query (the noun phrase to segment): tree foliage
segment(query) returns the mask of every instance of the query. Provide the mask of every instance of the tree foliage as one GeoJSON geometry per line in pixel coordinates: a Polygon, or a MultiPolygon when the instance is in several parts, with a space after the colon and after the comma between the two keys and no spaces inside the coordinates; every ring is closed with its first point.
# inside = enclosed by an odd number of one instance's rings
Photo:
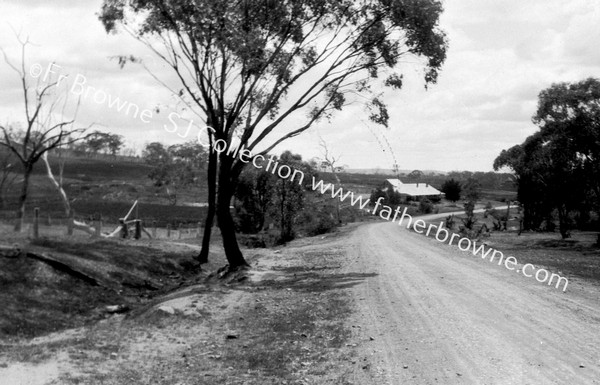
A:
{"type": "Polygon", "coordinates": [[[408,174],[407,177],[411,179],[418,180],[423,177],[424,173],[422,171],[418,170],[414,170],[408,174]]]}
{"type": "Polygon", "coordinates": [[[443,183],[441,187],[441,191],[445,194],[445,198],[453,202],[460,201],[462,188],[461,183],[456,180],[452,178],[447,180],[443,183]]]}
{"type": "Polygon", "coordinates": [[[237,185],[235,194],[236,202],[235,206],[238,229],[243,233],[254,234],[264,229],[271,210],[274,197],[275,175],[253,167],[244,170],[241,175],[237,185]]]}
{"type": "Polygon", "coordinates": [[[470,202],[475,202],[480,199],[481,195],[481,185],[479,181],[473,177],[469,177],[464,183],[461,190],[465,199],[470,202]]]}
{"type": "MultiPolygon", "coordinates": [[[[142,157],[146,163],[153,167],[148,175],[156,187],[165,186],[176,189],[190,186],[197,182],[203,172],[206,161],[206,151],[201,145],[195,142],[189,142],[166,147],[161,143],[157,142],[153,142],[146,145],[142,153],[142,157]]],[[[176,195],[170,194],[172,198],[176,199],[176,195]]]]}
{"type": "Polygon", "coordinates": [[[576,224],[572,218],[579,217],[580,222],[587,218],[591,209],[599,213],[600,204],[600,82],[596,79],[591,78],[575,83],[557,83],[539,93],[538,107],[532,121],[540,127],[539,131],[526,139],[524,143],[502,151],[494,163],[494,169],[509,167],[514,173],[518,188],[518,197],[524,208],[523,227],[527,229],[551,228],[554,216],[558,217],[559,229],[563,238],[569,237],[570,229],[576,224]]]}
{"type": "Polygon", "coordinates": [[[370,204],[375,204],[379,198],[383,198],[382,203],[392,207],[399,205],[402,201],[401,193],[395,191],[393,187],[388,185],[387,187],[383,188],[378,188],[372,191],[369,200],[370,204]]]}
{"type": "MultiPolygon", "coordinates": [[[[435,83],[446,56],[447,41],[445,35],[437,26],[442,7],[440,0],[368,0],[359,2],[348,0],[173,0],[104,0],[99,17],[108,32],[115,32],[122,24],[173,69],[180,85],[168,85],[187,107],[210,127],[211,140],[223,140],[230,146],[234,138],[239,138],[239,145],[259,155],[267,154],[282,141],[299,135],[320,119],[331,117],[334,112],[353,102],[367,100],[368,117],[377,124],[387,125],[389,118],[386,105],[382,100],[381,87],[401,88],[403,75],[397,70],[402,58],[419,57],[423,62],[425,84],[435,83]]],[[[226,255],[231,269],[246,264],[238,247],[229,210],[230,201],[245,163],[224,153],[218,154],[210,147],[208,164],[209,206],[200,261],[204,262],[207,256],[213,214],[217,215],[226,255]]],[[[122,62],[132,59],[125,54],[122,62]]]]}
{"type": "Polygon", "coordinates": [[[81,143],[79,147],[89,154],[97,154],[101,153],[110,154],[114,156],[117,154],[124,145],[123,137],[122,135],[106,133],[96,130],[86,136],[85,140],[81,143]]]}
{"type": "Polygon", "coordinates": [[[254,233],[263,230],[267,222],[276,224],[280,231],[278,242],[287,242],[295,238],[298,225],[299,212],[307,205],[307,190],[312,190],[311,181],[316,172],[313,164],[303,161],[300,155],[294,154],[286,150],[279,158],[272,158],[277,161],[278,167],[287,166],[294,170],[300,170],[304,176],[301,184],[299,178],[281,178],[271,172],[254,168],[248,169],[243,172],[238,183],[235,195],[236,199],[239,203],[236,208],[239,229],[244,232],[254,233]]]}

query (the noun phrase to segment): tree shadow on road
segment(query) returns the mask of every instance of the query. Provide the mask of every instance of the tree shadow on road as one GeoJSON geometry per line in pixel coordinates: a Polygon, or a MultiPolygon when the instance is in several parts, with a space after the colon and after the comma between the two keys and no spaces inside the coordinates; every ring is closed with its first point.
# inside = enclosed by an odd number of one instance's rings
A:
{"type": "Polygon", "coordinates": [[[285,275],[286,269],[280,269],[285,273],[280,275],[275,279],[268,279],[258,282],[252,285],[262,288],[277,289],[290,289],[305,292],[321,292],[331,290],[346,289],[362,283],[367,279],[377,276],[377,273],[362,273],[354,272],[334,274],[320,274],[314,271],[307,271],[299,272],[296,268],[292,268],[292,271],[285,275]]]}

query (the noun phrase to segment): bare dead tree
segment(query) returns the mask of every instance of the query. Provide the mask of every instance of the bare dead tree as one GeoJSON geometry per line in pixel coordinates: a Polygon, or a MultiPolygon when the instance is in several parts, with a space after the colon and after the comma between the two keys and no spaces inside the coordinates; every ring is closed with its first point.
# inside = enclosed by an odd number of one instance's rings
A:
{"type": "MultiPolygon", "coordinates": [[[[340,189],[342,186],[341,182],[337,174],[336,165],[341,157],[339,154],[337,157],[330,152],[327,144],[322,137],[320,139],[319,144],[322,149],[323,158],[327,168],[328,167],[336,180],[336,184],[340,189]]],[[[336,206],[336,210],[337,220],[338,224],[341,224],[340,207],[340,200],[335,198],[336,206]]]]}
{"type": "Polygon", "coordinates": [[[59,170],[58,174],[58,178],[53,174],[52,168],[48,159],[48,153],[51,151],[45,151],[41,157],[46,168],[47,175],[53,185],[57,191],[63,203],[64,210],[67,220],[72,221],[73,228],[79,230],[86,232],[91,235],[95,235],[95,229],[85,223],[73,219],[72,212],[71,202],[69,199],[63,186],[63,177],[65,162],[59,151],[58,160],[58,166],[59,170]]]}
{"type": "Polygon", "coordinates": [[[38,78],[35,88],[31,86],[31,79],[26,66],[26,48],[30,43],[27,37],[24,41],[18,34],[16,37],[21,47],[20,66],[14,65],[9,59],[5,51],[1,48],[6,64],[18,74],[23,94],[25,118],[24,125],[21,130],[17,125],[4,124],[0,125],[0,145],[6,147],[11,153],[15,155],[22,167],[23,177],[16,215],[15,231],[20,232],[24,223],[25,207],[29,191],[30,178],[34,166],[47,151],[76,142],[82,138],[80,136],[86,129],[74,129],[73,124],[79,104],[78,100],[71,119],[65,119],[66,110],[69,104],[68,89],[59,87],[61,78],[51,77],[46,79],[38,78]]]}

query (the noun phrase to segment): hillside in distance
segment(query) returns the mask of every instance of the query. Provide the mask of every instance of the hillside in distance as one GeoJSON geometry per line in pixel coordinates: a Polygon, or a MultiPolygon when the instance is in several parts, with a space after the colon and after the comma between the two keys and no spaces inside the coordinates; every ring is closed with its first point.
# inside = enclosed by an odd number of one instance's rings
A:
{"type": "MultiPolygon", "coordinates": [[[[189,223],[203,220],[204,208],[188,206],[206,202],[206,184],[203,174],[194,186],[185,189],[163,186],[155,186],[148,176],[152,168],[139,159],[119,156],[96,155],[91,157],[66,157],[61,160],[55,157],[48,157],[54,174],[58,178],[60,163],[64,161],[63,186],[78,219],[85,220],[100,215],[108,221],[115,222],[126,214],[134,202],[138,201],[140,205],[138,210],[140,218],[150,221],[157,221],[163,224],[170,223],[189,223]]],[[[64,220],[64,208],[57,191],[47,176],[44,163],[40,161],[35,165],[31,179],[26,209],[29,216],[34,207],[39,207],[42,217],[50,216],[54,219],[64,220]]],[[[19,174],[6,195],[4,207],[0,207],[0,218],[9,220],[14,217],[22,178],[19,174]]]]}
{"type": "MultiPolygon", "coordinates": [[[[172,186],[155,186],[148,176],[152,169],[139,158],[103,155],[95,155],[91,157],[74,156],[63,158],[64,166],[63,181],[65,190],[77,214],[83,219],[100,214],[108,220],[115,221],[126,213],[131,205],[137,200],[143,209],[140,215],[143,219],[165,223],[183,222],[188,223],[202,220],[207,191],[205,175],[201,172],[196,183],[190,187],[178,189],[172,186]]],[[[429,170],[421,170],[423,174],[419,176],[411,175],[413,170],[400,170],[400,177],[404,183],[428,183],[439,189],[446,179],[453,178],[463,182],[469,176],[475,177],[480,183],[485,195],[493,199],[515,196],[510,174],[457,172],[446,173],[429,170]]],[[[35,166],[31,182],[28,205],[29,212],[34,207],[40,207],[42,213],[60,218],[63,212],[62,203],[55,189],[46,175],[45,165],[40,161],[35,166]]],[[[347,169],[337,175],[344,189],[355,193],[368,195],[374,190],[381,187],[386,179],[397,177],[390,169],[347,169]]],[[[6,196],[6,204],[0,210],[0,216],[6,219],[12,218],[16,205],[21,177],[17,177],[16,181],[6,196]]],[[[337,184],[337,177],[330,173],[319,172],[317,177],[329,183],[337,184]]],[[[50,163],[54,172],[58,177],[60,159],[50,156],[50,163]]]]}
{"type": "MultiPolygon", "coordinates": [[[[367,174],[384,175],[395,176],[396,172],[392,169],[376,168],[368,168],[364,169],[352,168],[344,169],[344,172],[354,174],[367,174]]],[[[443,171],[433,170],[421,170],[424,174],[433,175],[445,175],[448,173],[443,171]]],[[[401,176],[410,174],[413,170],[403,169],[397,170],[401,176]]]]}

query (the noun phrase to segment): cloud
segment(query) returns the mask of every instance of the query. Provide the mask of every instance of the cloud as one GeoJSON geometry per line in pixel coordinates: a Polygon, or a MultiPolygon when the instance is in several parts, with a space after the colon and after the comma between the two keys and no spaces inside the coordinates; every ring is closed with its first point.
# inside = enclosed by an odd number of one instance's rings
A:
{"type": "MultiPolygon", "coordinates": [[[[390,114],[390,128],[386,129],[367,122],[363,107],[353,106],[335,114],[330,123],[324,120],[304,134],[282,144],[275,152],[291,149],[307,158],[320,155],[319,138],[325,139],[334,153],[342,155],[342,162],[357,168],[392,167],[395,158],[401,169],[491,170],[493,161],[502,149],[520,143],[537,128],[530,122],[536,108],[538,93],[555,82],[580,80],[589,76],[600,77],[600,50],[596,49],[600,36],[600,3],[592,0],[511,0],[501,1],[462,0],[445,2],[445,10],[439,26],[447,32],[450,42],[448,57],[437,84],[424,90],[422,66],[413,58],[402,63],[401,72],[405,75],[404,90],[384,93],[390,114]]],[[[184,139],[176,134],[163,130],[176,99],[139,66],[127,66],[121,70],[110,56],[132,54],[150,59],[150,51],[126,34],[107,35],[97,17],[102,0],[79,1],[5,0],[0,18],[0,44],[12,58],[18,58],[18,49],[9,25],[29,36],[35,44],[29,52],[30,63],[57,62],[73,78],[79,74],[86,76],[89,87],[136,104],[141,109],[160,107],[162,113],[153,116],[152,123],[148,124],[89,99],[83,100],[79,115],[82,124],[98,121],[100,128],[125,135],[129,142],[142,143],[157,140],[173,143],[184,139]]],[[[5,66],[0,64],[0,76],[3,86],[0,90],[0,122],[22,117],[22,98],[17,77],[5,66]]],[[[171,84],[178,84],[172,73],[157,62],[153,68],[157,74],[171,84]]],[[[295,117],[276,130],[281,134],[298,125],[300,121],[295,117]]]]}

